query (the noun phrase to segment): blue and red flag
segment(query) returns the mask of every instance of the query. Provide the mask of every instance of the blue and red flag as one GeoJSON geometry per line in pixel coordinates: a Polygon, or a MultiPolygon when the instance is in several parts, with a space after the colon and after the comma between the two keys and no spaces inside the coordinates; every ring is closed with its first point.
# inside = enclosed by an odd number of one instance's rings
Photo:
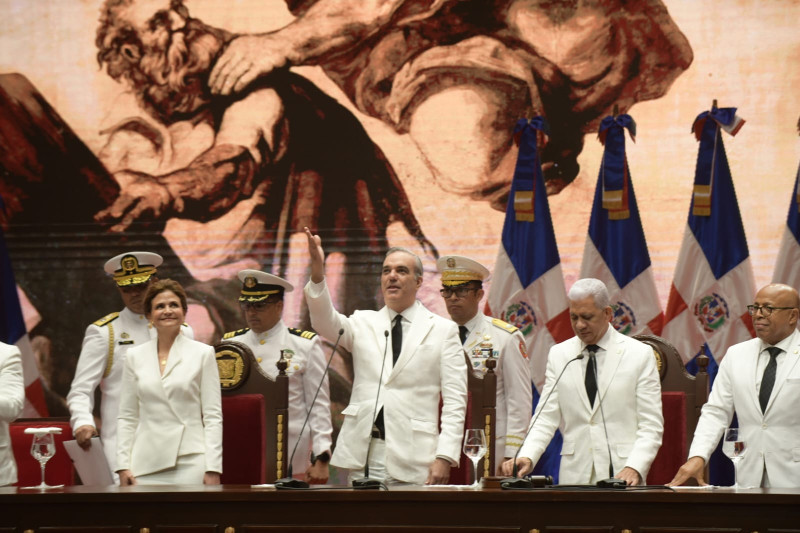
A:
{"type": "MultiPolygon", "coordinates": [[[[520,329],[525,339],[531,367],[535,408],[544,383],[547,358],[550,347],[573,336],[570,321],[564,281],[539,156],[539,148],[546,139],[548,127],[544,118],[539,116],[529,120],[520,118],[515,129],[515,139],[520,148],[510,192],[500,246],[488,298],[489,311],[492,316],[499,317],[520,329]]],[[[550,474],[557,478],[560,456],[561,436],[557,434],[540,460],[534,472],[550,474]]]]}
{"type": "Polygon", "coordinates": [[[795,288],[800,288],[800,167],[799,167],[792,191],[787,221],[777,259],[773,277],[773,282],[786,284],[795,288]]]}
{"type": "Polygon", "coordinates": [[[693,363],[694,358],[702,352],[710,357],[709,373],[713,379],[718,364],[728,347],[754,337],[752,323],[746,307],[755,296],[755,285],[749,251],[732,178],[722,138],[722,131],[735,135],[744,123],[736,114],[736,108],[716,108],[699,114],[691,128],[700,143],[695,174],[693,194],[687,225],[666,309],[663,336],[676,347],[687,363],[693,363]]]}
{"type": "MultiPolygon", "coordinates": [[[[26,400],[21,417],[28,417],[48,416],[48,412],[44,397],[44,393],[38,370],[24,321],[20,301],[8,251],[2,227],[0,227],[0,342],[17,346],[21,352],[26,396],[26,400]]],[[[4,205],[0,197],[0,214],[4,213],[4,205]]]]}
{"type": "Polygon", "coordinates": [[[636,125],[631,115],[624,114],[615,117],[607,116],[601,122],[599,133],[600,142],[605,146],[598,178],[581,268],[581,278],[593,277],[606,283],[614,312],[612,323],[617,330],[626,335],[645,333],[661,335],[663,318],[646,241],[640,217],[625,151],[625,129],[630,132],[631,138],[635,141],[636,125]]]}

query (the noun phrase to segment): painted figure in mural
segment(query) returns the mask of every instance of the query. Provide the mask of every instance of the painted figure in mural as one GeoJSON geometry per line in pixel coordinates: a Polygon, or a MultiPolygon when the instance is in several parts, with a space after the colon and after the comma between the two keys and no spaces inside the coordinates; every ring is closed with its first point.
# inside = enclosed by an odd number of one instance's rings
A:
{"type": "Polygon", "coordinates": [[[247,269],[239,272],[238,279],[242,284],[238,302],[248,327],[226,333],[222,338],[242,343],[250,348],[264,373],[274,381],[278,373],[277,363],[284,353],[289,362],[286,372],[289,376],[289,422],[288,453],[294,457],[292,465],[293,475],[311,483],[320,484],[328,482],[333,428],[331,421],[329,379],[326,373],[326,361],[319,335],[313,332],[286,326],[282,318],[285,293],[294,291],[294,286],[286,280],[261,271],[247,269]]]}
{"type": "Polygon", "coordinates": [[[497,359],[496,430],[493,449],[497,473],[502,474],[502,462],[514,457],[522,444],[531,416],[532,395],[530,367],[524,338],[519,329],[501,320],[487,316],[478,307],[484,296],[483,283],[489,276],[489,271],[478,262],[464,256],[449,255],[441,257],[437,262],[437,268],[441,274],[442,287],[440,291],[450,317],[458,326],[461,343],[470,360],[471,370],[481,378],[486,371],[486,361],[489,356],[497,359]]]}
{"type": "MultiPolygon", "coordinates": [[[[91,438],[99,435],[93,412],[97,388],[101,390],[100,407],[100,433],[104,451],[111,473],[116,471],[117,418],[121,392],[123,371],[128,350],[156,338],[156,331],[145,316],[144,298],[149,287],[157,278],[157,269],[164,261],[160,255],[149,252],[125,252],[105,261],[104,270],[112,279],[125,306],[121,311],[110,313],[95,321],[87,327],[71,387],[67,398],[74,437],[82,448],[87,449],[92,445],[91,438]]],[[[184,323],[180,329],[182,334],[189,338],[194,338],[192,328],[184,323]]]]}
{"type": "Polygon", "coordinates": [[[546,0],[305,0],[286,0],[296,20],[277,31],[235,38],[215,65],[209,81],[213,92],[224,95],[245,91],[254,80],[287,66],[319,64],[362,112],[382,120],[400,133],[409,133],[425,157],[440,186],[476,198],[487,198],[495,208],[503,210],[511,176],[513,123],[520,117],[543,114],[552,127],[551,141],[542,153],[542,164],[550,195],[558,192],[577,176],[584,134],[597,130],[600,118],[610,113],[615,102],[623,112],[636,102],[662,97],[676,78],[690,65],[693,57],[689,43],[672,20],[661,0],[608,0],[554,2],[546,0]]]}
{"type": "MultiPolygon", "coordinates": [[[[132,91],[138,105],[136,116],[124,116],[107,129],[108,141],[99,156],[120,184],[121,192],[112,206],[98,214],[98,220],[114,223],[113,230],[123,231],[151,220],[170,220],[166,229],[173,242],[190,241],[182,258],[188,270],[200,281],[229,280],[244,266],[283,274],[287,266],[289,237],[306,225],[319,228],[332,250],[347,254],[339,298],[347,310],[377,307],[378,287],[372,274],[387,246],[386,226],[397,220],[432,254],[436,252],[424,237],[395,173],[353,115],[307,80],[285,70],[261,79],[233,97],[212,96],[206,85],[211,66],[232,35],[193,18],[181,1],[107,0],[97,34],[98,59],[112,78],[124,82],[132,91]]],[[[194,288],[197,299],[214,298],[220,292],[214,284],[205,290],[197,283],[194,288]]],[[[231,330],[238,321],[238,308],[222,318],[231,330]]],[[[122,115],[129,109],[120,101],[113,107],[122,115]]]]}

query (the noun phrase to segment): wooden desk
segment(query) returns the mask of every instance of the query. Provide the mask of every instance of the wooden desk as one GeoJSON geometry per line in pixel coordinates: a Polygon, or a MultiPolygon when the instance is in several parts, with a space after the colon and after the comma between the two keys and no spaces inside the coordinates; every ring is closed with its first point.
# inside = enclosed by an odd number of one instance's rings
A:
{"type": "Polygon", "coordinates": [[[443,488],[420,488],[385,491],[321,490],[287,491],[241,486],[149,488],[141,487],[114,487],[103,490],[77,486],[40,493],[9,488],[0,488],[0,533],[69,533],[222,533],[325,532],[344,533],[367,532],[420,533],[427,531],[450,533],[460,532],[625,533],[760,532],[800,533],[800,490],[743,490],[717,489],[709,491],[586,491],[545,489],[532,492],[443,488]]]}

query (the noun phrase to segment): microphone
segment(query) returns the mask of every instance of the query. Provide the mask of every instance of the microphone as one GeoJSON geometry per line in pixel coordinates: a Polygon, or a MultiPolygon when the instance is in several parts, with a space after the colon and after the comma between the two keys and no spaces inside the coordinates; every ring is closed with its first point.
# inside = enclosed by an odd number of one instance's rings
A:
{"type": "Polygon", "coordinates": [[[321,379],[316,390],[312,401],[308,408],[306,416],[289,460],[286,477],[276,480],[274,485],[278,489],[296,489],[309,488],[309,483],[305,481],[293,478],[293,459],[304,430],[308,422],[315,402],[326,377],[337,347],[344,332],[342,327],[338,332],[338,336],[329,357],[321,379]]]}
{"type": "MultiPolygon", "coordinates": [[[[382,483],[379,479],[369,479],[369,455],[370,447],[368,442],[368,446],[364,470],[365,477],[353,480],[352,484],[353,488],[366,489],[379,489],[382,483]]],[[[378,385],[378,389],[375,402],[372,419],[374,428],[374,423],[377,413],[377,407],[382,381],[382,376],[384,371],[387,348],[388,347],[389,331],[384,330],[385,342],[381,370],[378,385]]]]}
{"type": "MultiPolygon", "coordinates": [[[[535,481],[525,478],[519,478],[518,473],[517,458],[522,448],[521,445],[513,457],[513,466],[512,477],[502,480],[500,484],[502,489],[521,489],[532,488],[535,486],[543,486],[547,484],[552,484],[552,476],[535,476],[539,478],[535,481]]],[[[552,393],[556,388],[566,369],[572,362],[583,359],[584,357],[583,353],[580,353],[565,364],[552,387],[542,403],[530,425],[523,439],[523,444],[532,430],[536,421],[543,411],[552,393]]]]}
{"type": "MultiPolygon", "coordinates": [[[[600,480],[596,483],[596,487],[605,488],[624,489],[627,485],[626,481],[614,477],[614,471],[611,452],[606,423],[604,415],[602,400],[602,396],[598,389],[598,398],[606,441],[609,460],[609,478],[600,480]]],[[[596,360],[593,367],[595,378],[595,382],[599,385],[596,360]]],[[[595,353],[590,350],[589,355],[590,359],[595,357],[595,353]]]]}

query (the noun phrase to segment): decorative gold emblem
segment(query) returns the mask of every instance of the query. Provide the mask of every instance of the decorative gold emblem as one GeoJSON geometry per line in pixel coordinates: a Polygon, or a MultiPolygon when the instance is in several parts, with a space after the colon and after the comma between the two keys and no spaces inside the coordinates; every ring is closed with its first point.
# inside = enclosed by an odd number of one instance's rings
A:
{"type": "Polygon", "coordinates": [[[456,266],[456,262],[454,258],[450,257],[451,258],[448,258],[446,262],[448,268],[453,268],[456,266]]]}
{"type": "Polygon", "coordinates": [[[284,349],[286,350],[282,350],[284,355],[284,357],[287,361],[291,361],[295,354],[293,350],[289,349],[284,349]]]}
{"type": "Polygon", "coordinates": [[[130,274],[135,273],[138,269],[138,261],[135,256],[130,255],[122,258],[121,263],[121,268],[126,274],[130,274]]]}
{"type": "Polygon", "coordinates": [[[658,349],[653,348],[653,352],[655,357],[658,371],[660,379],[663,380],[666,374],[666,362],[662,353],[658,349]]]}
{"type": "Polygon", "coordinates": [[[483,340],[480,344],[480,349],[482,356],[487,358],[493,356],[493,346],[491,342],[491,338],[489,334],[485,334],[483,340]]]}
{"type": "Polygon", "coordinates": [[[254,288],[257,284],[257,281],[255,277],[251,276],[247,276],[244,281],[245,288],[246,287],[250,289],[254,288]]]}
{"type": "Polygon", "coordinates": [[[220,379],[220,385],[223,390],[234,390],[243,384],[249,370],[249,363],[237,349],[226,347],[216,352],[216,358],[220,379]]]}
{"type": "Polygon", "coordinates": [[[130,336],[127,332],[123,332],[120,336],[122,339],[126,339],[130,338],[130,336]]]}

